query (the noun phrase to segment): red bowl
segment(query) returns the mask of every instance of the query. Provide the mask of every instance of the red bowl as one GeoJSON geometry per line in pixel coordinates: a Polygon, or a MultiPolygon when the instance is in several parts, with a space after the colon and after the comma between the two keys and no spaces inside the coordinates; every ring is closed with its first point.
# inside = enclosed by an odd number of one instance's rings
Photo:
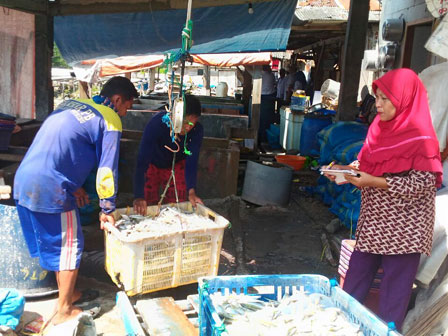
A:
{"type": "Polygon", "coordinates": [[[294,155],[276,155],[275,158],[277,162],[291,166],[294,170],[298,170],[302,169],[306,161],[306,157],[294,155]]]}

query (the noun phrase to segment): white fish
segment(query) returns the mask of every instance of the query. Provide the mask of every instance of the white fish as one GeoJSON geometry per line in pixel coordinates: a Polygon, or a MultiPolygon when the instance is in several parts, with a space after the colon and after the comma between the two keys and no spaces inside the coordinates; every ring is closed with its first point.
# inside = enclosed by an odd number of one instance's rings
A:
{"type": "Polygon", "coordinates": [[[120,219],[117,222],[116,228],[130,239],[138,239],[143,233],[147,236],[160,236],[172,233],[217,227],[217,223],[210,219],[190,212],[184,213],[175,208],[167,207],[162,209],[159,215],[155,217],[136,215],[129,215],[122,214],[120,219]]]}
{"type": "Polygon", "coordinates": [[[302,335],[325,336],[329,335],[336,336],[363,336],[360,327],[350,322],[343,312],[332,303],[330,298],[322,294],[314,293],[309,295],[302,291],[289,296],[285,296],[279,301],[263,301],[260,296],[231,294],[222,296],[221,293],[215,293],[210,296],[218,314],[223,318],[228,334],[232,336],[263,335],[274,335],[285,336],[302,335]]]}

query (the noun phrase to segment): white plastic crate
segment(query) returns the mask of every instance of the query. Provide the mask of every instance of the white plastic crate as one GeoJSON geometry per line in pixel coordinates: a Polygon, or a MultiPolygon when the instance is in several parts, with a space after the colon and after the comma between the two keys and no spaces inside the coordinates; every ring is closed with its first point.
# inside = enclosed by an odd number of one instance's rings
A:
{"type": "MultiPolygon", "coordinates": [[[[131,239],[110,224],[105,224],[105,231],[106,270],[116,284],[125,291],[129,296],[146,293],[193,283],[197,282],[199,277],[206,276],[213,276],[217,274],[224,229],[229,225],[228,220],[202,205],[198,204],[196,214],[207,217],[215,222],[215,226],[208,228],[182,231],[154,237],[144,233],[137,239],[131,239]]],[[[134,214],[131,208],[118,209],[114,215],[117,220],[124,214],[130,215],[134,214]]],[[[188,202],[179,203],[180,211],[193,212],[192,205],[188,202]]],[[[157,213],[157,206],[149,206],[146,214],[152,216],[157,213]]],[[[161,207],[172,206],[176,205],[170,204],[161,207]]]]}

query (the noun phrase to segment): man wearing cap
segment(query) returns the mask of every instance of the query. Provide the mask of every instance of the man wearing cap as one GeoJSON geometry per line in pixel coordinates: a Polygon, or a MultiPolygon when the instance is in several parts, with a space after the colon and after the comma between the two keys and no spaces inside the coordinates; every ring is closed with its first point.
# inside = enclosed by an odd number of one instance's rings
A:
{"type": "Polygon", "coordinates": [[[74,290],[84,244],[84,239],[80,224],[78,207],[82,207],[89,201],[86,192],[81,188],[91,170],[98,166],[96,184],[101,210],[100,221],[114,223],[114,219],[111,214],[115,209],[115,200],[117,192],[117,176],[119,149],[122,127],[120,117],[125,115],[138,94],[133,84],[125,77],[113,77],[104,86],[100,94],[92,99],[66,100],[49,115],[41,127],[16,173],[14,183],[14,198],[27,245],[32,257],[38,257],[42,268],[55,272],[59,293],[56,312],[52,319],[52,324],[59,324],[76,317],[83,310],[73,304],[81,295],[74,290]]]}

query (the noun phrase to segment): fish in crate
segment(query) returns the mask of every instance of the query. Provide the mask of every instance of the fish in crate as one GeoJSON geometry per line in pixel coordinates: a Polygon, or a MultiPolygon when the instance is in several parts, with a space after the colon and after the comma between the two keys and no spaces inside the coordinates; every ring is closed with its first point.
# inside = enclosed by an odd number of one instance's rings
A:
{"type": "Polygon", "coordinates": [[[106,223],[105,237],[106,255],[106,270],[114,282],[129,295],[141,294],[197,282],[198,277],[217,274],[224,229],[230,224],[227,220],[206,207],[199,204],[194,211],[189,202],[184,202],[177,205],[166,205],[161,208],[160,213],[157,206],[148,207],[147,216],[134,214],[128,209],[118,209],[116,226],[106,223]]]}

